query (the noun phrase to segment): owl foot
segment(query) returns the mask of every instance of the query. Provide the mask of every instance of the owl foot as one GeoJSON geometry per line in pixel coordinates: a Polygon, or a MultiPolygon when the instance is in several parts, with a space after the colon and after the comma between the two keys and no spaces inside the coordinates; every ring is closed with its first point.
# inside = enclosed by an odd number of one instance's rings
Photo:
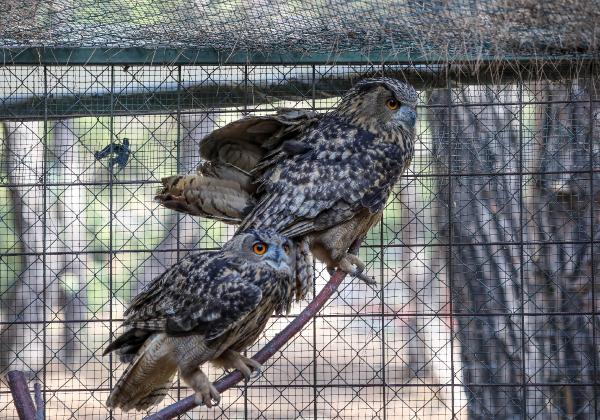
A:
{"type": "Polygon", "coordinates": [[[186,375],[182,374],[182,377],[187,384],[195,391],[195,402],[198,404],[203,404],[210,408],[219,404],[220,400],[220,394],[204,373],[199,368],[186,375]]]}
{"type": "Polygon", "coordinates": [[[372,286],[377,285],[377,281],[372,277],[367,275],[367,274],[356,271],[358,270],[355,270],[348,272],[349,275],[359,279],[366,283],[367,284],[372,286]]]}
{"type": "Polygon", "coordinates": [[[359,279],[370,285],[376,285],[377,283],[373,278],[369,276],[364,273],[365,265],[356,255],[351,254],[347,254],[338,262],[338,268],[345,272],[349,275],[359,279]]]}
{"type": "Polygon", "coordinates": [[[219,358],[218,363],[225,368],[234,369],[238,369],[242,374],[246,380],[256,378],[262,374],[262,365],[258,362],[244,356],[238,352],[231,350],[226,350],[219,358]]]}

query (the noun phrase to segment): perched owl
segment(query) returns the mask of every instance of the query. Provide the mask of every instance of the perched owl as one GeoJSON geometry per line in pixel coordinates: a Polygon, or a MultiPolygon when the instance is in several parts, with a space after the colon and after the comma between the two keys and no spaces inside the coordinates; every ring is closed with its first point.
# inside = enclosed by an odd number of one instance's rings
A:
{"type": "MultiPolygon", "coordinates": [[[[371,279],[363,273],[365,265],[359,258],[347,252],[352,243],[362,238],[381,217],[384,206],[393,186],[410,163],[414,151],[417,93],[411,86],[392,78],[363,79],[345,94],[336,108],[323,115],[303,111],[283,110],[274,116],[244,118],[215,131],[203,139],[200,146],[200,154],[205,161],[197,174],[170,177],[163,180],[164,188],[156,197],[164,206],[191,214],[209,217],[232,223],[240,223],[240,229],[270,228],[296,240],[301,249],[309,248],[318,259],[324,262],[329,270],[337,268],[371,283],[371,279]]],[[[297,267],[304,267],[307,261],[297,261],[297,267]]]]}
{"type": "Polygon", "coordinates": [[[107,347],[104,354],[117,350],[123,362],[130,363],[108,398],[107,407],[119,407],[125,411],[132,409],[144,410],[161,401],[168,391],[176,373],[194,390],[197,400],[210,407],[219,401],[219,393],[200,368],[207,361],[228,369],[238,369],[248,378],[253,370],[260,370],[260,364],[240,354],[259,337],[271,315],[288,311],[294,298],[295,286],[293,279],[293,244],[282,235],[266,230],[249,230],[235,236],[217,252],[206,251],[191,253],[151,282],[145,290],[133,299],[125,314],[124,324],[126,331],[107,347]]]}

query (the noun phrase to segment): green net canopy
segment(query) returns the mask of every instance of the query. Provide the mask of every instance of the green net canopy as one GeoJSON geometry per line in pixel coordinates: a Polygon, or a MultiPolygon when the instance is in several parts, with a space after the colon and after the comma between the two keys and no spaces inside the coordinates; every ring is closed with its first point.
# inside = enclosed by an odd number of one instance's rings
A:
{"type": "Polygon", "coordinates": [[[539,58],[593,54],[599,51],[593,37],[600,18],[600,2],[581,0],[540,2],[536,0],[489,0],[480,2],[457,0],[423,2],[409,1],[339,1],[305,0],[271,1],[209,0],[72,1],[4,0],[0,14],[0,44],[14,56],[25,49],[123,49],[132,48],[155,49],[196,49],[201,60],[202,51],[222,52],[221,61],[236,53],[271,55],[289,54],[299,58],[323,53],[322,61],[335,61],[335,55],[352,53],[378,61],[423,61],[472,60],[506,58],[539,58]]]}

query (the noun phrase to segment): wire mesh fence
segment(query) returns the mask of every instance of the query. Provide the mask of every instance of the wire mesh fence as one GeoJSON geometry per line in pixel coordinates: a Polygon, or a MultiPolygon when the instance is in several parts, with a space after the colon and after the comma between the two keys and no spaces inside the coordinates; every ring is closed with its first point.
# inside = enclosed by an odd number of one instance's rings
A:
{"type": "MultiPolygon", "coordinates": [[[[599,245],[600,154],[598,78],[592,70],[580,77],[522,78],[485,83],[456,83],[450,78],[420,79],[416,155],[386,206],[382,221],[370,232],[359,253],[378,285],[373,288],[349,278],[328,305],[267,364],[261,377],[227,391],[217,409],[198,408],[183,418],[341,418],[346,419],[425,418],[598,418],[598,318],[596,290],[599,245]]],[[[152,200],[163,176],[194,171],[199,162],[198,144],[207,133],[243,116],[273,113],[279,106],[328,111],[359,74],[397,74],[397,69],[371,65],[247,65],[209,66],[0,66],[3,128],[0,173],[0,369],[20,369],[42,384],[48,418],[134,418],[140,415],[107,410],[103,402],[125,367],[111,356],[101,357],[102,350],[118,330],[127,302],[151,280],[192,249],[215,249],[234,233],[234,227],[165,210],[152,200]]],[[[304,301],[288,316],[274,317],[264,335],[247,353],[253,354],[305,307],[304,301]]],[[[0,418],[17,418],[6,383],[0,382],[0,418]]],[[[402,74],[438,74],[439,65],[406,65],[402,74]]],[[[179,381],[161,407],[191,393],[179,381]]],[[[314,294],[329,277],[323,266],[316,264],[314,294]]],[[[223,373],[217,369],[208,369],[213,380],[223,373]]]]}

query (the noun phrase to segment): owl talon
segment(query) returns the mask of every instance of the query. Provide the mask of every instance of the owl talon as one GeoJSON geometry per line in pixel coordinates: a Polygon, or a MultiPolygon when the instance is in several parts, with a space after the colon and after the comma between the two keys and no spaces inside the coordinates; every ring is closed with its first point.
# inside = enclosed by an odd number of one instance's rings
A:
{"type": "Polygon", "coordinates": [[[227,350],[219,357],[219,363],[226,368],[239,370],[247,381],[248,381],[257,377],[262,373],[262,365],[258,362],[244,356],[238,352],[231,350],[227,350]]]}
{"type": "Polygon", "coordinates": [[[221,398],[220,394],[216,388],[211,384],[210,385],[210,394],[212,401],[210,402],[214,401],[214,406],[219,405],[221,398]]]}
{"type": "Polygon", "coordinates": [[[262,374],[262,370],[261,366],[253,370],[251,376],[250,374],[250,379],[255,379],[261,376],[262,374]]]}
{"type": "Polygon", "coordinates": [[[242,356],[243,363],[244,362],[252,371],[251,376],[250,374],[249,379],[255,379],[262,375],[262,365],[258,362],[252,359],[242,356]]]}
{"type": "Polygon", "coordinates": [[[370,285],[376,285],[377,283],[373,278],[365,274],[364,275],[365,266],[364,262],[354,255],[350,254],[346,254],[340,261],[338,265],[340,269],[345,272],[349,275],[359,279],[370,285]]]}
{"type": "Polygon", "coordinates": [[[354,272],[347,273],[350,275],[363,281],[369,285],[373,286],[377,285],[377,281],[373,278],[363,273],[356,270],[352,271],[354,272]]]}
{"type": "Polygon", "coordinates": [[[189,373],[182,373],[182,377],[187,384],[195,391],[195,402],[198,404],[203,404],[210,408],[219,404],[220,400],[220,394],[204,373],[199,368],[189,373]]]}
{"type": "Polygon", "coordinates": [[[195,393],[195,402],[199,405],[203,404],[209,408],[219,405],[221,397],[220,394],[212,384],[210,384],[208,389],[204,389],[195,393]]]}
{"type": "Polygon", "coordinates": [[[254,379],[258,377],[262,374],[262,365],[254,360],[241,355],[240,355],[238,364],[237,368],[241,371],[247,381],[254,379]]]}

